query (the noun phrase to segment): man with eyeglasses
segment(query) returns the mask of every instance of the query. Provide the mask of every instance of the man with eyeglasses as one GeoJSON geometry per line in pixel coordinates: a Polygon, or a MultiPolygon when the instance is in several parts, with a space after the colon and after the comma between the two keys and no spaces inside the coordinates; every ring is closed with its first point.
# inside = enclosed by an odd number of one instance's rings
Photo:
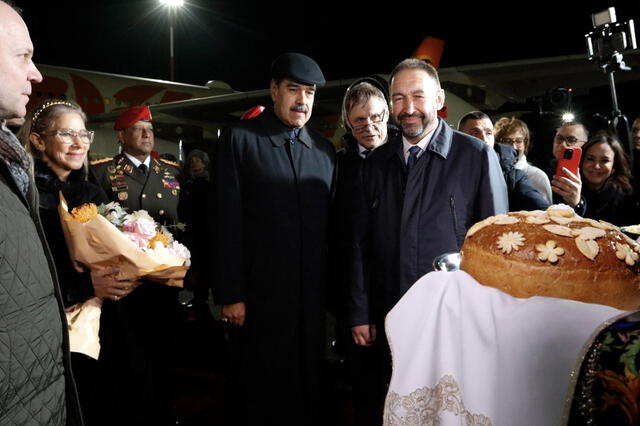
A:
{"type": "MultiPolygon", "coordinates": [[[[377,367],[374,350],[369,347],[360,347],[354,343],[351,327],[346,318],[350,276],[353,226],[358,219],[352,213],[357,181],[362,163],[379,147],[386,143],[388,138],[388,102],[385,95],[387,91],[386,83],[368,77],[358,80],[350,85],[345,94],[342,106],[342,116],[344,124],[348,131],[343,138],[344,147],[336,153],[336,187],[332,209],[333,217],[331,232],[332,236],[331,253],[332,278],[330,282],[333,287],[329,294],[336,299],[337,326],[336,331],[339,350],[343,350],[346,356],[346,365],[353,392],[356,425],[370,425],[378,418],[371,406],[375,403],[376,381],[377,376],[374,371],[377,367]]],[[[372,327],[355,331],[368,343],[364,346],[370,346],[371,336],[376,333],[372,327]]],[[[398,130],[391,126],[391,131],[394,135],[398,130]]]]}
{"type": "Polygon", "coordinates": [[[27,27],[14,4],[0,1],[0,106],[0,242],[0,378],[0,424],[7,425],[29,424],[36,425],[83,425],[76,390],[71,370],[67,324],[60,287],[54,266],[54,259],[47,245],[40,217],[31,159],[16,137],[6,126],[7,120],[24,118],[33,84],[41,82],[42,77],[32,60],[34,49],[27,27]]]}
{"type": "Polygon", "coordinates": [[[565,172],[566,176],[559,176],[555,175],[557,163],[560,157],[563,148],[568,147],[581,147],[588,141],[588,130],[583,124],[574,122],[564,124],[556,130],[553,142],[552,151],[554,158],[551,163],[549,174],[552,190],[554,194],[553,199],[554,203],[564,203],[574,208],[577,214],[582,215],[586,212],[586,203],[584,198],[581,194],[582,183],[580,175],[574,175],[569,171],[565,172]]]}
{"type": "MultiPolygon", "coordinates": [[[[170,406],[170,377],[169,371],[170,337],[174,328],[177,305],[177,289],[149,282],[144,282],[128,296],[115,302],[105,303],[102,310],[101,340],[105,340],[99,361],[104,374],[100,380],[104,407],[114,406],[120,409],[104,413],[104,424],[153,424],[162,425],[175,423],[170,406]]],[[[114,157],[93,161],[91,168],[91,179],[103,188],[110,200],[118,202],[130,212],[144,209],[159,223],[170,226],[178,223],[178,206],[180,186],[176,176],[178,172],[177,164],[163,159],[157,160],[151,156],[154,145],[152,117],[148,106],[131,106],[116,119],[114,127],[122,152],[114,157]]]]}

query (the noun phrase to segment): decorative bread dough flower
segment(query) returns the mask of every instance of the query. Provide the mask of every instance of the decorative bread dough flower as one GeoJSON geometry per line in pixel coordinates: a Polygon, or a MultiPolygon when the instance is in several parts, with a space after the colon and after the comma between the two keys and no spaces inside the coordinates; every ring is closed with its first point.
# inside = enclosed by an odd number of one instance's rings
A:
{"type": "Polygon", "coordinates": [[[524,245],[525,238],[522,233],[518,232],[511,232],[511,231],[503,234],[498,238],[497,245],[502,251],[503,253],[508,254],[512,251],[518,250],[520,246],[524,245]]]}
{"type": "Polygon", "coordinates": [[[519,222],[518,218],[514,216],[510,216],[502,214],[494,216],[496,217],[493,223],[497,225],[505,225],[514,224],[519,222]]]}
{"type": "Polygon", "coordinates": [[[605,230],[603,229],[592,227],[585,227],[581,228],[577,228],[573,229],[572,230],[573,235],[579,238],[590,240],[596,239],[605,236],[606,234],[605,230]]]}
{"type": "Polygon", "coordinates": [[[593,261],[599,253],[599,245],[595,240],[591,239],[584,239],[579,237],[575,239],[576,245],[579,250],[584,256],[593,261]]]}
{"type": "Polygon", "coordinates": [[[527,216],[525,222],[531,224],[545,224],[550,222],[550,220],[546,215],[542,214],[543,215],[533,215],[527,216]]]}
{"type": "Polygon", "coordinates": [[[556,247],[556,241],[552,240],[548,240],[545,244],[540,244],[536,245],[536,249],[539,253],[538,254],[538,259],[542,261],[547,261],[547,260],[551,263],[556,263],[561,255],[565,253],[564,249],[560,247],[556,247]]]}
{"type": "Polygon", "coordinates": [[[549,232],[550,232],[557,235],[568,237],[573,237],[572,231],[571,228],[565,226],[559,225],[549,224],[551,225],[543,225],[543,228],[549,232]]]}
{"type": "Polygon", "coordinates": [[[635,252],[629,245],[625,244],[616,243],[616,257],[621,260],[625,261],[626,265],[633,266],[637,260],[638,261],[639,257],[638,253],[635,252]]]}

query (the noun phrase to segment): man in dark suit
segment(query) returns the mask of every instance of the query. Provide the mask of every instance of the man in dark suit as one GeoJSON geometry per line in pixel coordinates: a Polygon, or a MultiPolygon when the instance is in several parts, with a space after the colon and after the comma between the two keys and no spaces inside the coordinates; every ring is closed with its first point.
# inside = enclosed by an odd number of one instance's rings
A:
{"type": "Polygon", "coordinates": [[[214,179],[215,190],[217,255],[217,278],[214,282],[214,300],[222,306],[222,319],[233,324],[230,331],[233,387],[229,392],[230,402],[236,403],[234,418],[239,424],[258,425],[311,425],[320,422],[324,409],[320,402],[324,333],[327,229],[330,197],[334,171],[334,148],[329,142],[305,126],[311,116],[316,87],[325,83],[321,69],[311,58],[297,53],[287,53],[277,58],[272,65],[271,96],[275,105],[255,118],[243,121],[223,131],[218,145],[214,179]]]}
{"type": "MultiPolygon", "coordinates": [[[[120,300],[116,297],[113,301],[105,300],[102,310],[100,338],[103,343],[99,360],[103,374],[100,380],[104,406],[115,408],[104,412],[101,424],[145,424],[164,425],[175,424],[169,402],[171,379],[167,375],[170,353],[169,338],[174,327],[177,304],[177,289],[150,282],[144,282],[130,294],[120,300]]],[[[111,201],[117,201],[130,212],[144,209],[158,222],[165,225],[175,225],[178,221],[177,211],[180,187],[176,177],[177,171],[176,164],[162,159],[156,160],[150,156],[154,146],[153,124],[148,106],[133,106],[124,111],[115,122],[116,135],[122,147],[122,153],[113,157],[92,162],[90,178],[104,189],[111,201]]]]}
{"type": "Polygon", "coordinates": [[[508,203],[505,182],[496,156],[488,145],[477,139],[453,130],[436,113],[444,105],[444,92],[440,87],[437,71],[430,65],[416,59],[408,59],[398,64],[391,74],[391,116],[403,133],[374,151],[362,167],[361,190],[356,192],[360,199],[354,243],[354,263],[350,301],[350,320],[354,341],[361,345],[374,344],[383,355],[378,363],[382,376],[379,405],[380,411],[390,374],[389,352],[384,331],[384,318],[388,312],[418,278],[431,271],[434,258],[441,254],[460,250],[468,228],[474,223],[495,214],[508,212],[508,203]]]}
{"type": "MultiPolygon", "coordinates": [[[[347,304],[352,263],[351,253],[353,228],[358,218],[354,213],[354,203],[361,166],[368,156],[376,149],[387,142],[388,129],[387,124],[389,115],[388,102],[385,96],[386,88],[376,80],[367,78],[354,82],[347,90],[343,100],[342,115],[345,127],[349,130],[344,137],[344,147],[336,155],[336,186],[332,210],[331,243],[332,288],[331,297],[336,298],[337,332],[339,347],[345,349],[347,370],[353,391],[354,408],[357,425],[370,425],[379,419],[374,409],[377,376],[374,371],[377,367],[374,350],[367,341],[361,346],[353,341],[350,325],[347,320],[347,304]]],[[[375,325],[370,332],[375,334],[375,325]]]]}

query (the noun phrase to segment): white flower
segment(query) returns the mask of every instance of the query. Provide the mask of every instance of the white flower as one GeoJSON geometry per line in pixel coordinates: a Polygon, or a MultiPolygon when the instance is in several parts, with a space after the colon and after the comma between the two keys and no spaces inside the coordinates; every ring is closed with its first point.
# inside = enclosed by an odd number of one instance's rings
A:
{"type": "Polygon", "coordinates": [[[556,242],[553,240],[549,240],[544,244],[540,244],[536,245],[536,249],[539,253],[538,256],[539,260],[543,261],[547,261],[547,260],[551,263],[555,263],[559,260],[558,256],[564,255],[564,249],[560,247],[556,247],[556,242]]]}
{"type": "Polygon", "coordinates": [[[501,249],[503,253],[508,254],[512,251],[518,250],[520,246],[524,245],[525,238],[522,233],[518,232],[511,232],[511,231],[501,235],[498,239],[497,246],[501,249]]]}

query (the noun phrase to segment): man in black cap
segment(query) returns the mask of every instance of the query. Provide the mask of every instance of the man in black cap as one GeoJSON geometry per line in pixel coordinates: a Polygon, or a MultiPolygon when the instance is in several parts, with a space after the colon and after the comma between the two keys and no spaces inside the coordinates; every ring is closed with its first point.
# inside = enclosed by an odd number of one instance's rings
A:
{"type": "Polygon", "coordinates": [[[233,419],[240,424],[310,425],[321,421],[320,386],[324,336],[324,299],[328,211],[334,170],[334,149],[330,142],[304,126],[311,116],[316,86],[326,83],[321,70],[311,58],[297,53],[287,53],[277,58],[272,66],[271,95],[274,105],[255,118],[243,121],[223,131],[218,144],[215,173],[216,199],[217,278],[214,284],[214,299],[222,308],[222,320],[231,324],[230,337],[234,392],[229,393],[230,400],[239,405],[233,419]]]}

